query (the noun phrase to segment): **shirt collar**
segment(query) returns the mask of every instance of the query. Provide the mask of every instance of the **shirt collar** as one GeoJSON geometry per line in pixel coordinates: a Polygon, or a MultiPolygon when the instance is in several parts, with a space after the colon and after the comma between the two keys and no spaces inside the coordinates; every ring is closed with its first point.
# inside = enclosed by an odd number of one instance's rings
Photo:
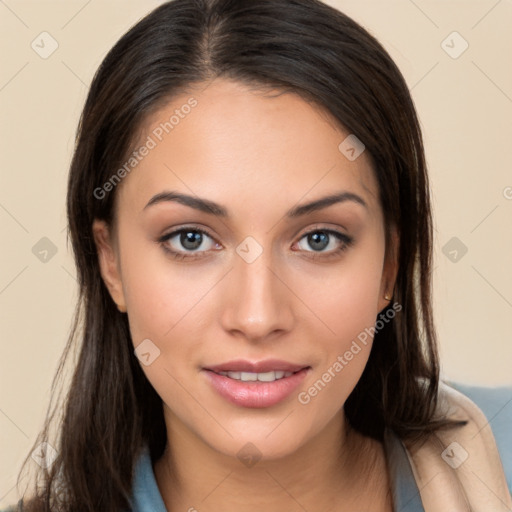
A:
{"type": "Polygon", "coordinates": [[[425,512],[420,495],[405,446],[392,430],[386,429],[384,435],[384,447],[391,483],[394,505],[395,512],[425,512]]]}
{"type": "Polygon", "coordinates": [[[134,478],[132,494],[132,503],[131,512],[167,512],[164,502],[159,490],[154,473],[148,446],[146,445],[143,449],[136,464],[134,478]]]}

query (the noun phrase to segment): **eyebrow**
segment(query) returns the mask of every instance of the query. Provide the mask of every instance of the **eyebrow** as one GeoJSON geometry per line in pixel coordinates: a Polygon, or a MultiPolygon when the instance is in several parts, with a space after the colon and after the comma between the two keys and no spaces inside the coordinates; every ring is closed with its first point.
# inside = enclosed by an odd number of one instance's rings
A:
{"type": "MultiPolygon", "coordinates": [[[[195,209],[218,217],[229,218],[229,214],[226,208],[210,200],[189,195],[174,191],[164,191],[153,196],[142,210],[146,210],[150,206],[166,202],[176,202],[195,209]]],[[[306,215],[312,212],[326,208],[334,204],[348,202],[353,202],[362,206],[368,209],[368,206],[362,197],[354,193],[345,191],[323,197],[302,205],[297,206],[289,210],[284,216],[291,219],[306,215]]]]}

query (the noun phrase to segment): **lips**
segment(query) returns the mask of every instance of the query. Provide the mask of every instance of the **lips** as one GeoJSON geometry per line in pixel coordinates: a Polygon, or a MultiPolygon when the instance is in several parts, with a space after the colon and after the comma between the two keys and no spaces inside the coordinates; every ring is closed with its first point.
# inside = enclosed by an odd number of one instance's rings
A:
{"type": "Polygon", "coordinates": [[[276,359],[268,359],[262,361],[254,362],[243,360],[234,360],[212,366],[206,367],[204,369],[212,371],[216,373],[233,371],[234,372],[266,373],[272,371],[282,371],[295,373],[310,366],[303,364],[296,364],[276,359]]]}
{"type": "Polygon", "coordinates": [[[240,407],[251,408],[264,408],[274,406],[288,398],[304,380],[312,367],[305,365],[297,364],[275,359],[270,359],[256,362],[236,360],[204,368],[203,373],[212,387],[218,394],[229,402],[240,407]],[[253,378],[257,375],[257,379],[253,378]]]}

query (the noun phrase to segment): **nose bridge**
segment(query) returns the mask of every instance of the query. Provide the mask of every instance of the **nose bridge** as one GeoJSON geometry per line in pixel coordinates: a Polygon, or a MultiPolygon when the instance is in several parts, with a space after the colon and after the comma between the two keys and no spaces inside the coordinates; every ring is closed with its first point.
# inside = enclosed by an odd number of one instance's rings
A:
{"type": "Polygon", "coordinates": [[[278,272],[274,269],[272,249],[264,249],[253,240],[246,240],[238,246],[229,283],[230,291],[226,294],[223,315],[224,328],[228,330],[237,330],[242,332],[249,338],[259,339],[276,330],[289,328],[289,323],[291,319],[290,304],[286,297],[287,288],[277,276],[278,272]]]}

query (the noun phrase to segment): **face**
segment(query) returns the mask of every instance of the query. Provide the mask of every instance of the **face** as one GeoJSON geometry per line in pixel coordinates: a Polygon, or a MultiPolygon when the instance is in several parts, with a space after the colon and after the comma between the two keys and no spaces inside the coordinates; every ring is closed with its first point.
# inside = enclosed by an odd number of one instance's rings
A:
{"type": "Polygon", "coordinates": [[[162,399],[168,431],[189,431],[197,441],[225,455],[234,455],[250,441],[265,458],[272,459],[293,453],[325,430],[343,414],[343,404],[359,380],[369,356],[372,340],[366,329],[373,327],[380,311],[390,303],[383,296],[392,292],[395,267],[385,256],[384,220],[378,198],[378,186],[366,151],[353,160],[337,147],[349,135],[318,107],[293,94],[267,95],[230,81],[216,80],[206,88],[179,97],[147,119],[140,136],[138,162],[117,187],[115,231],[99,221],[93,223],[102,275],[115,303],[127,311],[132,339],[146,376],[162,399]],[[327,196],[339,196],[335,202],[316,203],[327,196]]]}

